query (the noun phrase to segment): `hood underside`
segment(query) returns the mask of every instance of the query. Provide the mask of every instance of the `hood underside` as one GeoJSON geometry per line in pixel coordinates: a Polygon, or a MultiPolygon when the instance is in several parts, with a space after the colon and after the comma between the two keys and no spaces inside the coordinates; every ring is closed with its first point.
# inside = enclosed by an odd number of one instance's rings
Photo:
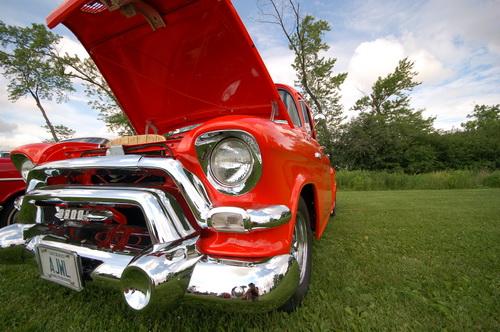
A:
{"type": "Polygon", "coordinates": [[[279,95],[261,58],[241,21],[229,0],[104,0],[100,2],[92,0],[66,0],[47,19],[48,26],[52,28],[61,22],[72,31],[85,47],[103,75],[138,134],[153,133],[163,134],[174,129],[203,122],[214,117],[232,114],[247,114],[271,118],[273,100],[278,103],[279,95]]]}

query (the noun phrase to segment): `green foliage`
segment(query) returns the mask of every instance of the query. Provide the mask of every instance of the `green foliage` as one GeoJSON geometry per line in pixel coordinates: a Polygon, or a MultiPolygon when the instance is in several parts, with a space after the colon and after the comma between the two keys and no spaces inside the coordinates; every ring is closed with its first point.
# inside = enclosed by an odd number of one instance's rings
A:
{"type": "MultiPolygon", "coordinates": [[[[60,140],[70,139],[75,135],[75,131],[63,125],[56,125],[52,127],[55,131],[57,136],[60,140]]],[[[51,139],[47,139],[49,140],[44,140],[44,143],[52,143],[55,141],[51,139]]],[[[50,129],[46,126],[42,126],[42,128],[45,128],[50,134],[50,129]]]]}
{"type": "Polygon", "coordinates": [[[500,276],[498,272],[498,253],[500,249],[499,199],[500,189],[479,190],[464,190],[340,192],[337,214],[329,223],[322,238],[313,242],[313,262],[311,286],[303,305],[294,313],[271,312],[257,315],[232,313],[195,309],[186,305],[139,314],[127,308],[120,293],[90,284],[80,293],[40,279],[37,267],[18,264],[22,261],[2,260],[0,267],[0,294],[4,304],[0,308],[0,330],[5,331],[449,331],[498,331],[500,304],[500,276]]]}
{"type": "Polygon", "coordinates": [[[474,171],[461,170],[447,171],[443,171],[421,174],[412,175],[399,172],[399,173],[380,171],[365,171],[367,170],[351,171],[342,170],[337,172],[336,177],[339,191],[362,191],[385,190],[408,190],[451,189],[468,189],[491,188],[500,188],[500,171],[490,171],[486,170],[474,171]]]}
{"type": "Polygon", "coordinates": [[[357,169],[376,170],[403,171],[409,173],[418,173],[431,171],[436,157],[429,139],[427,132],[422,130],[422,122],[427,120],[422,119],[420,113],[416,112],[409,116],[404,116],[388,121],[386,116],[368,113],[361,114],[349,122],[334,145],[335,150],[332,155],[332,162],[337,168],[353,170],[357,169]]]}
{"type": "Polygon", "coordinates": [[[336,58],[326,58],[322,55],[330,49],[330,45],[323,41],[324,34],[332,29],[326,20],[317,19],[311,15],[302,16],[299,2],[294,0],[279,1],[271,0],[266,0],[272,8],[272,13],[267,13],[259,4],[263,17],[270,17],[265,22],[279,25],[284,33],[289,43],[289,48],[296,54],[292,66],[295,70],[298,80],[295,82],[304,93],[304,97],[314,114],[323,114],[326,118],[326,124],[317,128],[318,140],[326,148],[325,152],[332,153],[332,143],[335,138],[340,124],[344,118],[340,101],[340,87],[346,79],[348,73],[333,74],[334,66],[336,62],[336,58]]]}
{"type": "Polygon", "coordinates": [[[413,112],[409,105],[410,99],[408,93],[421,83],[414,80],[419,72],[413,71],[414,63],[406,58],[401,60],[393,73],[388,74],[385,78],[379,77],[372,87],[372,93],[368,96],[359,99],[353,107],[353,110],[380,115],[384,115],[388,121],[394,121],[400,116],[411,116],[413,112]]]}
{"type": "Polygon", "coordinates": [[[383,78],[379,77],[372,87],[372,93],[358,100],[353,109],[361,113],[343,126],[341,133],[333,143],[332,162],[337,169],[400,172],[411,174],[417,174],[449,170],[486,169],[495,170],[500,169],[500,128],[499,105],[488,106],[484,105],[476,105],[472,114],[467,117],[472,119],[463,124],[464,131],[438,132],[433,127],[434,118],[423,118],[423,110],[411,109],[409,92],[420,83],[413,80],[417,74],[413,69],[413,62],[403,58],[394,72],[383,78]]]}
{"type": "Polygon", "coordinates": [[[71,69],[67,74],[73,78],[81,80],[83,82],[87,96],[93,98],[88,103],[91,107],[99,112],[100,120],[103,120],[110,131],[122,136],[131,135],[135,135],[135,131],[125,114],[122,110],[116,98],[91,58],[80,59],[77,55],[71,56],[66,54],[59,60],[71,69]]]}
{"type": "Polygon", "coordinates": [[[7,26],[0,20],[0,44],[2,48],[0,52],[0,65],[3,70],[3,75],[10,81],[7,87],[9,94],[9,99],[15,102],[21,97],[30,96],[34,99],[37,106],[41,112],[54,140],[59,140],[55,131],[42,105],[41,100],[52,100],[55,95],[57,103],[66,100],[66,91],[74,91],[70,78],[64,73],[64,67],[57,59],[57,51],[55,47],[61,37],[52,33],[43,24],[34,24],[30,27],[7,26]]]}
{"type": "Polygon", "coordinates": [[[332,160],[337,167],[352,170],[356,169],[402,171],[409,173],[431,172],[437,156],[428,138],[433,129],[432,125],[434,118],[424,119],[422,114],[423,110],[413,110],[410,105],[410,99],[408,92],[421,83],[413,80],[417,73],[412,71],[414,63],[406,59],[402,59],[394,72],[383,78],[379,77],[372,87],[373,92],[357,101],[353,109],[361,113],[346,124],[334,145],[335,151],[332,160]]]}
{"type": "Polygon", "coordinates": [[[326,58],[320,55],[329,50],[330,46],[321,39],[324,33],[331,30],[327,21],[321,20],[316,20],[312,15],[307,15],[296,28],[290,39],[289,48],[294,51],[295,55],[294,63],[292,65],[296,72],[298,79],[296,83],[306,94],[305,99],[316,113],[324,113],[330,115],[332,119],[338,122],[343,118],[341,113],[342,109],[339,103],[340,98],[339,93],[340,86],[345,80],[347,73],[342,73],[334,76],[332,72],[336,62],[336,58],[326,58]]]}
{"type": "Polygon", "coordinates": [[[333,58],[326,58],[320,55],[329,50],[330,46],[322,40],[324,33],[331,30],[327,21],[321,20],[316,20],[312,15],[306,15],[296,28],[294,33],[291,35],[289,47],[295,52],[295,59],[292,67],[295,69],[298,79],[296,83],[305,93],[305,99],[311,107],[313,114],[323,114],[326,118],[326,124],[317,128],[318,140],[323,146],[327,147],[326,152],[331,152],[331,146],[340,123],[345,118],[342,113],[342,106],[340,103],[340,96],[339,92],[341,84],[345,81],[348,73],[341,73],[333,76],[333,70],[337,59],[333,58]]]}
{"type": "Polygon", "coordinates": [[[342,107],[339,94],[340,86],[346,79],[348,73],[341,73],[333,76],[333,70],[337,59],[333,58],[325,59],[321,54],[329,49],[329,45],[322,41],[322,37],[326,31],[331,31],[328,22],[321,20],[317,20],[309,14],[302,21],[300,26],[292,36],[289,48],[295,51],[295,60],[292,66],[296,71],[298,79],[296,82],[301,89],[306,92],[305,99],[312,108],[313,114],[323,114],[326,118],[326,124],[317,128],[318,139],[322,145],[327,147],[327,152],[330,152],[331,143],[342,120],[345,118],[342,113],[342,107]]]}
{"type": "Polygon", "coordinates": [[[472,131],[483,130],[490,131],[499,135],[500,131],[500,104],[488,106],[489,105],[475,105],[473,112],[466,117],[472,119],[461,125],[468,131],[472,131]]]}
{"type": "Polygon", "coordinates": [[[121,135],[131,135],[135,133],[130,123],[122,111],[116,99],[92,60],[88,58],[82,60],[77,56],[59,55],[56,47],[62,36],[51,33],[43,24],[34,24],[30,27],[7,26],[0,20],[0,43],[3,48],[0,52],[0,65],[3,70],[3,75],[10,80],[8,87],[10,101],[16,101],[23,96],[29,96],[33,97],[45,120],[46,125],[53,138],[47,141],[55,142],[72,136],[71,129],[52,125],[42,105],[42,100],[51,100],[55,97],[57,102],[62,102],[67,100],[66,92],[74,90],[72,79],[80,80],[84,83],[86,95],[94,99],[88,103],[100,113],[100,119],[104,121],[110,130],[121,135]]]}

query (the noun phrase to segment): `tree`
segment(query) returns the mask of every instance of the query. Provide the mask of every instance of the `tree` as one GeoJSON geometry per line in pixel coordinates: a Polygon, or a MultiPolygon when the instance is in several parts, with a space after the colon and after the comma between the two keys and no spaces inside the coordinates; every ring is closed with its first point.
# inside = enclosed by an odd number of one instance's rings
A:
{"type": "Polygon", "coordinates": [[[409,92],[420,83],[414,80],[418,73],[412,70],[414,63],[406,59],[400,61],[393,73],[388,74],[385,78],[379,77],[372,87],[372,93],[359,99],[355,104],[352,109],[361,113],[346,125],[336,145],[338,153],[336,162],[342,167],[353,169],[401,171],[412,173],[419,173],[432,171],[435,166],[437,156],[430,135],[434,130],[432,126],[434,118],[425,119],[422,114],[424,110],[415,110],[411,107],[409,92]]]}
{"type": "Polygon", "coordinates": [[[464,143],[462,148],[468,157],[468,168],[476,168],[500,169],[500,104],[490,106],[486,105],[475,105],[473,112],[467,116],[470,120],[461,125],[465,130],[462,134],[464,143]]]}
{"type": "Polygon", "coordinates": [[[48,117],[41,100],[51,100],[55,97],[59,103],[67,99],[66,92],[74,90],[71,80],[64,72],[64,66],[57,59],[57,51],[55,46],[61,37],[47,30],[44,25],[33,23],[31,27],[25,27],[9,26],[0,21],[0,43],[3,48],[0,52],[0,65],[3,70],[3,75],[11,81],[7,87],[9,94],[9,100],[16,102],[21,97],[31,96],[35,101],[55,142],[59,140],[57,132],[48,117]]]}
{"type": "Polygon", "coordinates": [[[258,5],[263,17],[262,22],[276,24],[282,29],[288,41],[290,50],[294,51],[295,57],[292,66],[296,72],[298,80],[295,82],[305,93],[304,97],[312,109],[313,113],[323,113],[327,118],[326,126],[319,129],[318,133],[321,144],[329,146],[332,140],[332,135],[340,123],[344,119],[342,115],[342,106],[339,101],[340,97],[339,92],[340,86],[347,77],[347,73],[333,74],[333,69],[336,62],[335,58],[325,58],[322,54],[329,50],[330,46],[322,40],[323,34],[331,30],[328,22],[324,20],[318,20],[309,14],[302,18],[299,2],[292,0],[282,1],[268,0],[271,12],[267,12],[262,4],[258,5]]]}
{"type": "Polygon", "coordinates": [[[414,80],[419,73],[413,70],[414,63],[406,58],[401,60],[393,73],[388,74],[385,78],[379,77],[372,87],[372,93],[357,100],[352,109],[356,111],[365,112],[369,112],[380,115],[385,115],[389,120],[394,118],[403,114],[408,114],[413,112],[409,104],[410,98],[408,93],[421,83],[414,80]]]}
{"type": "Polygon", "coordinates": [[[485,105],[475,105],[474,109],[472,114],[467,115],[467,118],[473,119],[461,124],[463,128],[469,131],[474,130],[488,130],[492,129],[498,133],[500,132],[494,129],[499,129],[500,121],[500,104],[499,104],[489,106],[485,105]]]}
{"type": "MultiPolygon", "coordinates": [[[[69,139],[73,137],[75,133],[75,131],[63,125],[56,125],[52,128],[54,129],[56,133],[58,138],[61,140],[69,139]]],[[[43,141],[45,142],[43,143],[49,143],[56,142],[52,139],[48,139],[43,141]]],[[[41,127],[44,128],[50,133],[50,128],[46,125],[41,127]]]]}
{"type": "Polygon", "coordinates": [[[66,73],[69,77],[81,80],[83,82],[87,96],[93,99],[88,103],[94,109],[99,111],[100,119],[104,121],[109,130],[120,135],[134,135],[135,131],[128,119],[122,110],[116,98],[91,58],[86,58],[82,60],[76,55],[72,56],[66,54],[59,59],[64,66],[70,70],[66,73]]]}

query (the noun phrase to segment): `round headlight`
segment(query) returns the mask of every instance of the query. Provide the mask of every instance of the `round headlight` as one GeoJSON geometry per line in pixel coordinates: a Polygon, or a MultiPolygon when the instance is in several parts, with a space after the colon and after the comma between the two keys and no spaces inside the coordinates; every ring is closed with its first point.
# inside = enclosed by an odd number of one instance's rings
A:
{"type": "Polygon", "coordinates": [[[22,163],[20,172],[22,176],[22,177],[26,182],[29,171],[34,168],[35,165],[27,157],[26,160],[22,163]]]}
{"type": "Polygon", "coordinates": [[[225,186],[235,186],[240,184],[247,180],[253,170],[254,160],[250,147],[242,140],[234,138],[229,138],[224,140],[223,140],[213,149],[210,160],[211,172],[214,178],[221,184],[225,186]]]}

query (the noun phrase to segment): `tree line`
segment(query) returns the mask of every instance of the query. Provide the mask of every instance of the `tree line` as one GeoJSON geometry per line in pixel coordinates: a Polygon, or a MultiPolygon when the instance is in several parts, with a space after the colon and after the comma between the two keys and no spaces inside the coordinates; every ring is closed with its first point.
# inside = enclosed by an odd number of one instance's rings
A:
{"type": "Polygon", "coordinates": [[[413,174],[450,170],[500,169],[500,104],[492,105],[476,105],[460,128],[449,131],[437,130],[433,127],[435,118],[422,116],[425,109],[416,110],[412,107],[410,93],[414,88],[423,83],[416,80],[418,73],[414,69],[414,63],[407,58],[401,59],[393,72],[384,77],[379,77],[372,86],[370,91],[356,101],[351,110],[356,111],[356,116],[348,120],[344,115],[340,101],[340,88],[348,73],[333,74],[336,59],[322,56],[331,47],[322,40],[322,36],[331,29],[328,22],[309,15],[302,16],[300,2],[296,0],[263,0],[258,2],[263,23],[276,24],[284,33],[295,56],[293,66],[297,75],[296,85],[300,87],[313,112],[324,114],[327,118],[326,124],[317,129],[319,141],[325,148],[325,152],[329,154],[333,165],[338,169],[399,172],[413,174]]]}
{"type": "MultiPolygon", "coordinates": [[[[331,29],[328,22],[309,15],[302,16],[300,2],[296,0],[259,0],[260,22],[278,25],[296,57],[292,66],[296,73],[297,79],[295,83],[303,93],[313,112],[323,114],[327,120],[325,124],[317,128],[319,141],[331,157],[332,164],[338,169],[399,172],[414,174],[453,169],[500,169],[500,105],[476,105],[460,128],[449,131],[436,130],[433,126],[435,118],[422,116],[424,109],[414,109],[411,105],[411,90],[422,83],[415,80],[418,73],[413,69],[414,63],[407,58],[401,59],[393,72],[384,77],[379,77],[371,87],[371,91],[356,101],[351,110],[356,111],[356,116],[346,120],[340,100],[340,88],[349,73],[333,74],[336,59],[323,56],[330,46],[323,41],[323,35],[331,29]]],[[[73,82],[83,83],[92,108],[99,111],[99,118],[105,122],[109,130],[120,135],[134,134],[134,130],[120,108],[116,99],[90,58],[80,59],[77,55],[60,54],[57,45],[62,37],[54,34],[41,24],[33,24],[29,27],[9,26],[0,21],[0,64],[3,76],[9,80],[8,91],[10,100],[14,102],[23,97],[32,97],[45,120],[45,126],[55,142],[73,136],[75,131],[60,124],[52,124],[45,111],[42,100],[66,101],[68,92],[74,91],[73,82]]]]}

